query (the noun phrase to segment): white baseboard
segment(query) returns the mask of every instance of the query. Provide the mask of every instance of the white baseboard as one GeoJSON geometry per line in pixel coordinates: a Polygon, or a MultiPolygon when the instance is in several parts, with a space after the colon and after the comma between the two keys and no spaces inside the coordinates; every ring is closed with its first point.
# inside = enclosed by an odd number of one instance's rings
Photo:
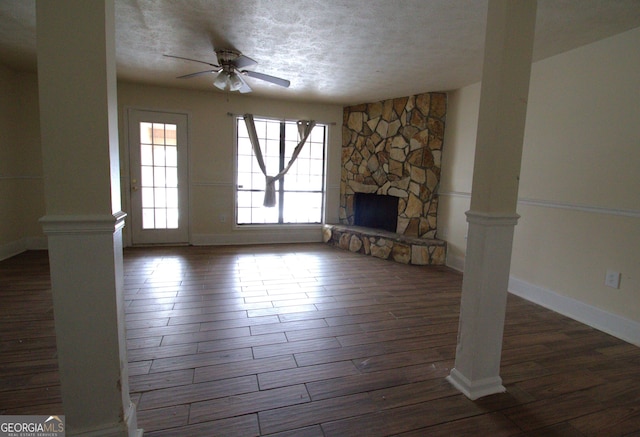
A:
{"type": "Polygon", "coordinates": [[[509,292],[541,306],[566,316],[632,344],[640,346],[640,323],[625,318],[590,305],[570,297],[561,295],[551,290],[527,282],[511,276],[509,283],[509,292]]]}
{"type": "Polygon", "coordinates": [[[450,254],[447,254],[446,264],[447,266],[456,270],[460,272],[464,272],[464,270],[465,258],[463,257],[458,256],[454,256],[450,254]]]}
{"type": "Polygon", "coordinates": [[[38,237],[27,237],[4,244],[0,244],[0,261],[4,260],[19,254],[28,250],[47,250],[47,240],[46,236],[40,236],[38,237]]]}
{"type": "Polygon", "coordinates": [[[22,239],[1,245],[0,246],[0,260],[7,259],[14,256],[27,250],[26,245],[26,239],[22,239]]]}
{"type": "Polygon", "coordinates": [[[239,245],[262,244],[297,243],[311,243],[322,242],[322,235],[320,224],[319,227],[279,229],[270,228],[261,230],[253,228],[245,230],[239,230],[231,233],[221,234],[192,234],[190,243],[196,246],[217,245],[239,245]]]}
{"type": "MultiPolygon", "coordinates": [[[[592,327],[632,344],[640,346],[640,323],[628,319],[587,304],[583,302],[557,293],[553,291],[527,282],[515,277],[511,276],[509,282],[508,291],[517,296],[592,327]]],[[[448,255],[446,265],[460,272],[464,272],[465,258],[448,255]]]]}

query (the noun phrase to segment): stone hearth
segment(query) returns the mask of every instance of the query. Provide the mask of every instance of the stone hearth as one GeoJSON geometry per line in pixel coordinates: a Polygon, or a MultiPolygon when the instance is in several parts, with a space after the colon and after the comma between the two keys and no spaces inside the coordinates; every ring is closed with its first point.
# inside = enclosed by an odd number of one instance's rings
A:
{"type": "Polygon", "coordinates": [[[444,265],[446,260],[446,242],[441,240],[410,237],[387,231],[363,227],[346,225],[335,225],[325,224],[323,228],[323,241],[328,244],[349,251],[405,264],[424,265],[444,265]]]}

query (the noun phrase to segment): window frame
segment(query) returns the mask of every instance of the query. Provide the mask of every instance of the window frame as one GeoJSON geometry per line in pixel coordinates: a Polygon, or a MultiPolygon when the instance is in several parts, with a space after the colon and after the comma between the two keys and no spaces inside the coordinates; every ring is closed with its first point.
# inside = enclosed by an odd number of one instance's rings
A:
{"type": "MultiPolygon", "coordinates": [[[[239,161],[241,157],[240,152],[239,129],[240,123],[245,123],[243,116],[235,116],[234,137],[235,142],[234,157],[234,227],[239,228],[258,227],[262,228],[269,227],[279,228],[286,227],[294,227],[317,226],[325,223],[325,218],[327,187],[327,166],[329,127],[327,123],[316,123],[314,130],[323,129],[322,156],[321,186],[320,190],[305,190],[287,189],[286,184],[288,173],[275,183],[277,203],[275,207],[278,211],[278,221],[262,222],[251,222],[239,223],[239,194],[243,192],[259,193],[261,200],[264,195],[264,189],[241,189],[239,180],[240,170],[239,161]],[[319,220],[311,222],[296,222],[284,221],[285,206],[284,198],[286,193],[315,193],[320,195],[319,210],[319,220]]],[[[276,123],[280,125],[279,151],[278,162],[280,171],[286,166],[291,154],[287,155],[286,143],[293,142],[282,135],[286,132],[286,124],[296,124],[295,120],[279,118],[273,118],[262,116],[254,116],[254,121],[276,123]]],[[[277,174],[267,164],[268,160],[265,151],[264,139],[260,137],[260,144],[269,176],[277,174]]],[[[251,162],[259,169],[255,153],[251,150],[251,162]]],[[[310,147],[311,135],[305,144],[304,148],[310,147]]],[[[298,145],[299,139],[297,134],[294,142],[298,145]]],[[[297,159],[290,171],[294,170],[298,161],[297,159]]],[[[259,170],[259,177],[264,178],[263,174],[259,170]]]]}

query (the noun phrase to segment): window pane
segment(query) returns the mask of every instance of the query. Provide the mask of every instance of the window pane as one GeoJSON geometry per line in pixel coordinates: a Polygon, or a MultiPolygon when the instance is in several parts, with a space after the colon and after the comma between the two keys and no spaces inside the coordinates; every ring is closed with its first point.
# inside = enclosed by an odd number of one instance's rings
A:
{"type": "Polygon", "coordinates": [[[251,209],[249,208],[238,207],[237,212],[237,223],[240,224],[250,224],[252,223],[251,216],[251,209]]]}
{"type": "Polygon", "coordinates": [[[166,165],[165,162],[165,147],[163,146],[154,146],[154,165],[157,166],[162,166],[166,165]]]}
{"type": "Polygon", "coordinates": [[[166,165],[169,166],[177,167],[178,163],[177,162],[177,147],[170,146],[165,148],[165,153],[166,165]]]}
{"type": "Polygon", "coordinates": [[[166,203],[166,190],[163,188],[155,188],[154,190],[155,206],[158,208],[164,208],[167,206],[166,203]]]}
{"type": "Polygon", "coordinates": [[[167,188],[166,191],[166,206],[170,208],[178,208],[178,189],[176,188],[167,188]]]}
{"type": "Polygon", "coordinates": [[[310,172],[310,162],[308,159],[299,157],[296,161],[297,167],[296,172],[299,174],[307,174],[307,176],[310,172]]]}
{"type": "Polygon", "coordinates": [[[280,137],[280,122],[271,121],[266,123],[266,137],[269,138],[274,139],[279,139],[280,137]]]}
{"type": "Polygon", "coordinates": [[[179,218],[179,213],[177,208],[169,208],[171,209],[167,209],[167,228],[170,229],[176,229],[178,228],[179,218]]]}
{"type": "Polygon", "coordinates": [[[244,207],[248,208],[251,207],[251,193],[246,191],[239,191],[237,197],[238,208],[239,207],[244,207]]]}
{"type": "Polygon", "coordinates": [[[142,225],[143,229],[153,229],[155,224],[154,217],[154,210],[149,208],[143,208],[142,213],[142,225]]]}
{"type": "Polygon", "coordinates": [[[154,123],[153,126],[153,144],[159,144],[164,145],[164,124],[158,123],[154,123]]]}
{"type": "Polygon", "coordinates": [[[252,173],[251,178],[251,185],[252,189],[265,191],[266,186],[266,180],[265,176],[261,173],[252,173]]]}
{"type": "Polygon", "coordinates": [[[177,145],[177,125],[173,124],[166,124],[165,127],[165,141],[167,145],[173,145],[173,146],[177,145]]]}
{"type": "Polygon", "coordinates": [[[155,167],[154,170],[154,186],[159,187],[164,187],[165,185],[166,178],[165,177],[165,168],[161,167],[155,167]]]}
{"type": "Polygon", "coordinates": [[[267,174],[272,175],[274,175],[278,173],[280,168],[280,160],[278,155],[272,156],[274,155],[266,157],[265,158],[265,163],[267,170],[267,174]]]}
{"type": "MultiPolygon", "coordinates": [[[[254,159],[255,161],[255,158],[251,156],[247,156],[243,155],[244,156],[238,156],[238,171],[243,172],[250,172],[252,169],[252,164],[254,159]]],[[[256,168],[259,172],[259,167],[256,160],[256,168]]]]}
{"type": "Polygon", "coordinates": [[[311,143],[313,144],[309,144],[309,157],[312,159],[322,160],[324,159],[323,152],[323,147],[320,145],[315,144],[311,143]]]}
{"type": "Polygon", "coordinates": [[[298,132],[298,128],[296,123],[286,123],[285,126],[285,138],[289,141],[296,143],[300,140],[298,132]]]}
{"type": "Polygon", "coordinates": [[[275,157],[277,162],[279,158],[280,141],[278,137],[274,139],[268,139],[264,142],[261,142],[261,145],[265,144],[263,151],[263,158],[268,156],[273,158],[275,157]]]}
{"type": "Polygon", "coordinates": [[[176,167],[167,167],[166,170],[166,186],[169,187],[177,187],[178,185],[178,172],[176,167]]]}
{"type": "Polygon", "coordinates": [[[153,188],[143,188],[141,189],[142,197],[142,207],[145,208],[153,208],[154,206],[154,195],[153,188]]]}
{"type": "Polygon", "coordinates": [[[238,173],[237,178],[238,189],[239,188],[247,188],[251,187],[252,179],[252,174],[243,172],[242,173],[238,173]]]}
{"type": "Polygon", "coordinates": [[[145,166],[141,167],[141,185],[145,187],[148,187],[153,186],[153,167],[148,166],[145,166]]]}
{"type": "Polygon", "coordinates": [[[141,144],[141,165],[153,165],[153,147],[150,145],[141,144]]]}
{"type": "Polygon", "coordinates": [[[239,138],[238,141],[238,155],[249,155],[249,156],[253,154],[252,146],[249,139],[247,138],[239,138]]]}
{"type": "Polygon", "coordinates": [[[322,145],[325,141],[325,128],[321,126],[315,126],[311,133],[309,137],[309,141],[315,143],[322,143],[322,145]]]}
{"type": "Polygon", "coordinates": [[[317,223],[321,222],[322,193],[285,193],[284,204],[284,223],[317,223]]]}
{"type": "Polygon", "coordinates": [[[167,225],[166,209],[155,209],[155,228],[158,229],[166,229],[167,225]]]}
{"type": "Polygon", "coordinates": [[[152,123],[142,122],[140,124],[140,142],[143,144],[151,144],[152,142],[152,123]]]}
{"type": "Polygon", "coordinates": [[[248,138],[248,132],[247,130],[245,121],[243,119],[239,119],[237,123],[237,133],[238,137],[247,138],[248,138]]]}

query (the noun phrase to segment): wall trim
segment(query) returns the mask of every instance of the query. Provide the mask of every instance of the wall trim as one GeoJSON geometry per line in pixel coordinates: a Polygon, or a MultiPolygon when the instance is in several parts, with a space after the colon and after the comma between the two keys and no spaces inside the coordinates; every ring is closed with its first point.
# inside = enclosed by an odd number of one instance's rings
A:
{"type": "Polygon", "coordinates": [[[233,187],[236,185],[235,184],[231,182],[217,181],[192,181],[190,186],[197,187],[233,187]]]}
{"type": "MultiPolygon", "coordinates": [[[[636,218],[640,218],[640,210],[623,209],[615,208],[610,208],[591,205],[566,202],[553,201],[530,198],[518,198],[518,204],[530,206],[535,206],[547,208],[563,209],[567,210],[618,216],[636,218]]],[[[454,197],[471,198],[471,192],[449,191],[444,192],[438,192],[439,196],[448,197],[454,197]]]]}
{"type": "Polygon", "coordinates": [[[29,250],[47,250],[48,244],[46,236],[32,236],[30,237],[26,237],[0,245],[0,261],[7,259],[29,250]]]}
{"type": "Polygon", "coordinates": [[[47,215],[41,218],[40,222],[46,235],[63,235],[86,234],[92,234],[113,233],[123,228],[125,223],[126,213],[120,211],[113,214],[72,215],[47,215]]]}
{"type": "Polygon", "coordinates": [[[0,180],[43,180],[43,176],[33,175],[0,175],[0,180]]]}
{"type": "Polygon", "coordinates": [[[0,261],[10,258],[28,250],[27,247],[27,242],[25,238],[17,240],[7,243],[0,245],[0,261]]]}
{"type": "Polygon", "coordinates": [[[640,210],[634,210],[611,208],[602,207],[590,205],[569,203],[570,202],[555,202],[530,198],[519,198],[517,203],[530,206],[537,206],[549,208],[564,209],[576,211],[619,216],[636,218],[640,218],[640,210]]]}
{"type": "Polygon", "coordinates": [[[448,253],[447,256],[446,262],[446,266],[451,268],[460,272],[464,272],[465,261],[465,257],[452,255],[448,253]]]}
{"type": "Polygon", "coordinates": [[[290,228],[284,229],[275,229],[271,227],[268,229],[255,229],[239,230],[234,232],[219,234],[193,234],[191,240],[191,244],[196,246],[219,245],[240,245],[263,244],[302,243],[322,243],[322,227],[320,225],[301,229],[290,228]]]}
{"type": "MultiPolygon", "coordinates": [[[[635,345],[640,346],[640,323],[603,310],[570,297],[564,296],[551,290],[522,280],[514,276],[510,276],[508,291],[512,294],[580,322],[635,345]]],[[[460,272],[464,272],[465,257],[448,255],[446,265],[460,272]]]]}
{"type": "Polygon", "coordinates": [[[553,291],[511,276],[509,283],[509,292],[520,297],[556,312],[635,345],[640,346],[640,323],[628,319],[590,305],[570,297],[561,295],[553,291]]]}

